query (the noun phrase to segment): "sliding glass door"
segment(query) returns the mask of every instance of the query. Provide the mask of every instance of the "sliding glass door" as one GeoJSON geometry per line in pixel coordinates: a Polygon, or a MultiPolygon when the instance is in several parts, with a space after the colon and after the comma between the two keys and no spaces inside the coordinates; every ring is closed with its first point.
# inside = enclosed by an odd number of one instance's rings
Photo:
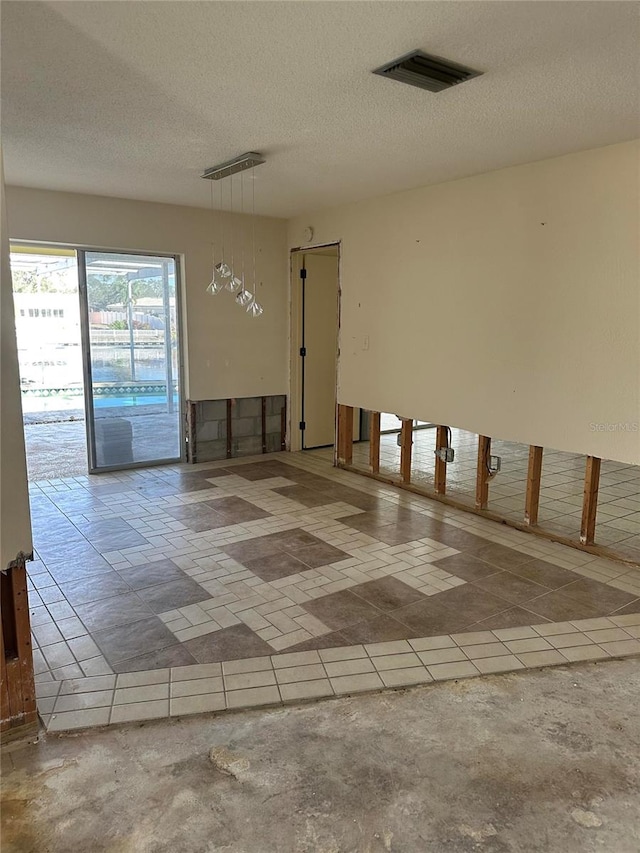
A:
{"type": "Polygon", "coordinates": [[[178,266],[175,257],[78,250],[85,381],[86,414],[90,472],[181,460],[183,453],[179,326],[177,313],[178,266]]]}

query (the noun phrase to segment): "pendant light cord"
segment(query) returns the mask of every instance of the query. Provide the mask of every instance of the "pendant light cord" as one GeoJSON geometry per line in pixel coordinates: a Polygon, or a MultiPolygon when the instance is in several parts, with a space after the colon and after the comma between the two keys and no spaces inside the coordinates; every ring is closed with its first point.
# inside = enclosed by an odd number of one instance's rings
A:
{"type": "Polygon", "coordinates": [[[223,206],[224,202],[223,197],[223,186],[221,183],[220,188],[220,224],[221,246],[221,263],[225,264],[225,222],[223,206]]]}
{"type": "MultiPolygon", "coordinates": [[[[244,226],[241,230],[242,236],[242,247],[241,268],[242,288],[241,292],[244,293],[245,289],[245,239],[244,226]]],[[[241,200],[241,220],[244,224],[244,173],[241,173],[241,184],[240,188],[241,200]]]]}
{"type": "Polygon", "coordinates": [[[213,271],[211,274],[211,279],[213,282],[213,277],[216,273],[216,219],[213,207],[213,181],[211,181],[211,254],[211,264],[213,271]]]}
{"type": "Polygon", "coordinates": [[[255,167],[252,167],[252,245],[253,267],[253,298],[255,302],[257,296],[256,277],[256,260],[255,237],[255,167]]]}
{"type": "MultiPolygon", "coordinates": [[[[232,277],[235,275],[234,270],[234,233],[233,222],[231,222],[231,229],[230,227],[231,235],[231,247],[230,251],[231,255],[231,269],[232,277]]],[[[233,216],[233,175],[230,175],[230,197],[231,219],[233,216]]]]}

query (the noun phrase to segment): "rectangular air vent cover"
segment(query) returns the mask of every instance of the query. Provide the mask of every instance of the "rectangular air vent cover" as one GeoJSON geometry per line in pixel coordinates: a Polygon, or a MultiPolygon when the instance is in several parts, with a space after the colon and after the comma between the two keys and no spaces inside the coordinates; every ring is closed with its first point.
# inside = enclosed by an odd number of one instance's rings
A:
{"type": "Polygon", "coordinates": [[[417,50],[375,69],[373,73],[434,92],[438,92],[475,77],[480,76],[483,72],[476,71],[440,58],[427,55],[421,51],[417,50]]]}

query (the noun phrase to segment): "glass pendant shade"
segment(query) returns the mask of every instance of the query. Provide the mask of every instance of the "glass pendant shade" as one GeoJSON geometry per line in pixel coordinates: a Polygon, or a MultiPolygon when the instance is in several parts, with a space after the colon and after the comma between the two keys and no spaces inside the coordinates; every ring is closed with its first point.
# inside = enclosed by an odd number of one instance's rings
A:
{"type": "Polygon", "coordinates": [[[242,289],[236,297],[236,302],[243,307],[248,305],[248,304],[253,298],[253,294],[249,291],[242,289]]]}
{"type": "Polygon", "coordinates": [[[234,275],[233,275],[226,281],[225,285],[226,289],[231,292],[234,293],[243,288],[243,281],[234,275]]]}
{"type": "Polygon", "coordinates": [[[262,315],[264,310],[261,304],[255,301],[255,299],[247,306],[247,311],[253,318],[258,317],[262,315]]]}
{"type": "Polygon", "coordinates": [[[213,272],[211,280],[206,289],[210,295],[216,295],[225,290],[233,295],[236,303],[246,310],[251,317],[260,317],[264,312],[264,307],[255,299],[255,287],[258,282],[256,275],[256,249],[255,182],[252,180],[251,203],[251,218],[245,217],[243,170],[266,161],[261,156],[252,153],[223,165],[219,168],[208,169],[202,177],[211,179],[211,210],[213,230],[211,246],[211,257],[213,272]],[[223,188],[221,183],[218,210],[226,209],[234,215],[233,195],[234,183],[233,176],[240,172],[240,188],[239,221],[227,222],[222,214],[215,216],[214,181],[228,178],[227,184],[229,204],[223,203],[223,188]],[[245,263],[249,248],[252,256],[252,270],[253,292],[245,289],[245,263]],[[224,256],[230,257],[230,264],[223,260],[224,256]],[[215,258],[220,258],[216,264],[215,258]]]}

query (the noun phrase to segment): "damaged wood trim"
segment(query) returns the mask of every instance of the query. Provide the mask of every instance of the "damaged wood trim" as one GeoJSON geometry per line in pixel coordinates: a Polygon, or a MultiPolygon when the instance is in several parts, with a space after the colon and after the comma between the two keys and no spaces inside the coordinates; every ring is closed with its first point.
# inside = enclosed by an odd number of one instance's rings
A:
{"type": "Polygon", "coordinates": [[[0,618],[1,654],[2,660],[0,678],[0,731],[34,724],[37,716],[35,690],[33,660],[27,586],[27,575],[24,554],[20,553],[12,562],[11,567],[3,571],[0,576],[1,593],[0,598],[0,618]]]}

